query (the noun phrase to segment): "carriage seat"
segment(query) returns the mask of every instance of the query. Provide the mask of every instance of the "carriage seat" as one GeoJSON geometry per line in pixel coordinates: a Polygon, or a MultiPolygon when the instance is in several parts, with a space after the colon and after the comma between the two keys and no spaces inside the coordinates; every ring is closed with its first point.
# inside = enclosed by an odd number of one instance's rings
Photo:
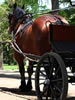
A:
{"type": "Polygon", "coordinates": [[[54,25],[50,24],[50,39],[51,45],[53,50],[59,53],[65,53],[69,55],[70,53],[70,55],[74,55],[75,57],[75,26],[67,25],[54,25]]]}

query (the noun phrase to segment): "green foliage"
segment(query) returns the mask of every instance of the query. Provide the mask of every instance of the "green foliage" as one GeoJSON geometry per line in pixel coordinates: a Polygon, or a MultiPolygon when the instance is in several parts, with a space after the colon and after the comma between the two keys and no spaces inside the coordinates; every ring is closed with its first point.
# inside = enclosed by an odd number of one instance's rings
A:
{"type": "Polygon", "coordinates": [[[75,25],[75,15],[74,11],[75,13],[75,8],[72,9],[71,7],[71,9],[63,11],[60,11],[59,14],[65,18],[71,25],[75,25]]]}
{"type": "Polygon", "coordinates": [[[3,66],[4,70],[18,70],[18,66],[16,65],[11,65],[11,66],[7,64],[4,64],[3,66]]]}
{"type": "MultiPolygon", "coordinates": [[[[1,5],[0,6],[0,40],[4,41],[8,41],[10,39],[10,35],[8,33],[8,17],[9,9],[8,11],[9,8],[7,4],[6,3],[1,5]]],[[[6,43],[4,44],[3,44],[2,48],[3,46],[3,61],[4,63],[8,63],[10,65],[11,64],[15,64],[15,62],[13,60],[13,49],[9,46],[10,45],[6,43]]]]}
{"type": "MultiPolygon", "coordinates": [[[[18,68],[19,70],[18,65],[13,65],[3,64],[4,71],[5,70],[18,70],[18,68]]],[[[24,68],[27,69],[27,66],[25,64],[24,68]]]]}
{"type": "Polygon", "coordinates": [[[7,12],[8,6],[5,4],[4,4],[0,6],[0,38],[1,40],[5,40],[9,39],[8,30],[7,32],[8,24],[8,18],[7,20],[8,14],[8,10],[7,12]]]}
{"type": "Polygon", "coordinates": [[[16,63],[14,59],[13,58],[13,49],[9,43],[5,43],[4,45],[3,43],[3,62],[6,64],[11,65],[11,64],[15,65],[16,63]]]}
{"type": "Polygon", "coordinates": [[[69,22],[73,25],[75,25],[75,14],[74,14],[70,16],[70,18],[69,22]]]}

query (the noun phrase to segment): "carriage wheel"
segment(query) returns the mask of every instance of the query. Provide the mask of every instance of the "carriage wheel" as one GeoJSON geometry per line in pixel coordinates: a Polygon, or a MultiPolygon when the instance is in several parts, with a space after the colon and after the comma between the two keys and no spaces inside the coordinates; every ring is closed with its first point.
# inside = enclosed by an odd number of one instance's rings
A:
{"type": "Polygon", "coordinates": [[[48,53],[41,57],[41,58],[37,66],[35,77],[35,84],[36,92],[38,99],[39,100],[65,100],[66,96],[67,96],[68,86],[68,80],[66,68],[64,63],[62,59],[58,54],[51,52],[52,53],[48,53]]]}

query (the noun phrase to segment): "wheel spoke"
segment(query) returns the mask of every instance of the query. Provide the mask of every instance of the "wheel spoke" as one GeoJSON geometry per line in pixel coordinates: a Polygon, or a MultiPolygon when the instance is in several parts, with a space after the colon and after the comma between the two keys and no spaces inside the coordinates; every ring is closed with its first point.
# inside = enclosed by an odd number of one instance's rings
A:
{"type": "Polygon", "coordinates": [[[40,73],[45,77],[47,78],[47,75],[42,72],[44,71],[39,71],[39,73],[40,73]]]}
{"type": "Polygon", "coordinates": [[[51,66],[50,57],[48,55],[48,62],[49,66],[51,66]]]}
{"type": "Polygon", "coordinates": [[[46,65],[45,66],[43,61],[44,70],[46,74],[45,73],[45,77],[48,78],[49,74],[48,76],[48,73],[46,69],[48,68],[48,64],[46,65]]]}
{"type": "Polygon", "coordinates": [[[56,75],[58,73],[60,68],[58,67],[56,71],[56,75]]]}
{"type": "Polygon", "coordinates": [[[48,100],[48,90],[47,93],[46,100],[48,100]]]}
{"type": "Polygon", "coordinates": [[[50,72],[49,77],[50,79],[53,69],[53,62],[51,61],[52,59],[51,60],[49,56],[48,55],[49,66],[49,70],[50,72]]]}
{"type": "Polygon", "coordinates": [[[51,77],[52,69],[53,66],[51,66],[51,61],[49,56],[48,55],[48,59],[49,71],[49,79],[51,77]]]}
{"type": "Polygon", "coordinates": [[[49,86],[47,92],[46,100],[48,100],[49,90],[49,86]]]}
{"type": "Polygon", "coordinates": [[[56,96],[55,98],[55,93],[51,86],[50,87],[52,95],[52,99],[54,99],[55,100],[56,96]]]}
{"type": "Polygon", "coordinates": [[[40,83],[36,85],[39,86],[45,83],[43,82],[40,83]]]}
{"type": "Polygon", "coordinates": [[[59,92],[61,95],[61,91],[62,92],[60,88],[58,88],[55,84],[54,86],[59,92]]]}
{"type": "Polygon", "coordinates": [[[40,96],[43,96],[46,91],[47,91],[48,87],[47,88],[46,87],[42,93],[40,93],[40,96]]]}
{"type": "Polygon", "coordinates": [[[62,79],[54,79],[56,80],[51,80],[51,83],[55,82],[62,81],[62,79]]]}

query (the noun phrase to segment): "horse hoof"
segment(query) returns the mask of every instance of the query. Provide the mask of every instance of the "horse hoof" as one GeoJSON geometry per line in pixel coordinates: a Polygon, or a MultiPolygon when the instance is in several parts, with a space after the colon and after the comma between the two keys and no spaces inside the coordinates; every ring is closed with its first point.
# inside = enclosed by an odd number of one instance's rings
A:
{"type": "Polygon", "coordinates": [[[23,81],[19,87],[19,89],[23,92],[25,92],[27,90],[26,85],[23,81]]]}
{"type": "Polygon", "coordinates": [[[26,86],[19,86],[20,91],[22,92],[26,92],[27,89],[26,86]]]}
{"type": "Polygon", "coordinates": [[[32,89],[32,85],[31,81],[28,81],[27,86],[27,90],[29,93],[32,89]]]}

